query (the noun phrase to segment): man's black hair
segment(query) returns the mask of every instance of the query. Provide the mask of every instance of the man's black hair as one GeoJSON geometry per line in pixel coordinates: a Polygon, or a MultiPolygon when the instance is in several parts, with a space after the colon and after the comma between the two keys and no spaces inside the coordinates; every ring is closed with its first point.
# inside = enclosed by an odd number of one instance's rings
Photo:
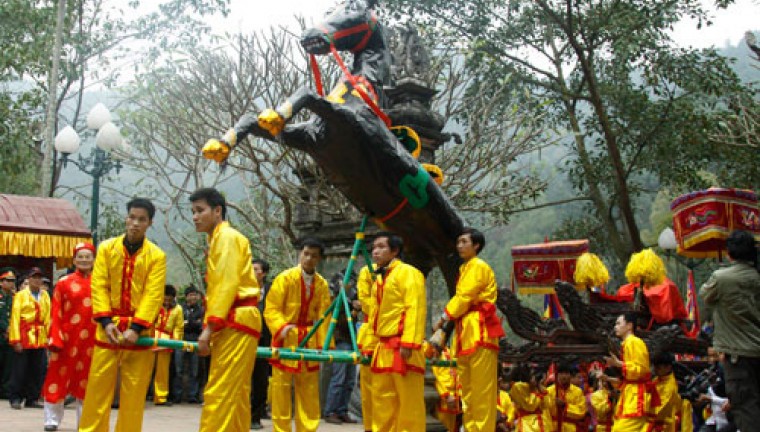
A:
{"type": "Polygon", "coordinates": [[[265,274],[268,274],[270,270],[270,266],[268,262],[266,260],[259,258],[257,258],[252,260],[252,264],[258,264],[261,266],[262,270],[265,274]]]}
{"type": "Polygon", "coordinates": [[[316,238],[312,237],[308,237],[301,240],[299,250],[303,250],[305,248],[315,248],[319,249],[321,258],[324,256],[325,245],[322,241],[316,238]]]}
{"type": "Polygon", "coordinates": [[[737,260],[750,262],[754,264],[757,262],[757,251],[754,237],[750,232],[742,230],[735,230],[731,232],[726,240],[726,247],[729,255],[732,259],[737,260]]]}
{"type": "Polygon", "coordinates": [[[477,229],[470,227],[465,227],[460,235],[468,234],[470,238],[473,245],[479,245],[476,249],[478,255],[484,248],[486,244],[485,238],[483,233],[477,229]]]}
{"type": "Polygon", "coordinates": [[[635,329],[637,318],[637,314],[634,312],[629,312],[631,311],[621,314],[624,318],[624,319],[627,323],[631,323],[634,327],[635,329]]]}
{"type": "Polygon", "coordinates": [[[165,287],[164,294],[165,296],[169,296],[176,297],[177,293],[177,292],[176,288],[172,285],[170,284],[166,284],[165,287]]]}
{"type": "Polygon", "coordinates": [[[195,293],[200,294],[200,291],[195,286],[191,284],[192,285],[187,286],[184,291],[184,295],[186,296],[191,293],[195,293]]]}
{"type": "Polygon", "coordinates": [[[189,199],[190,203],[201,200],[205,200],[208,205],[213,208],[217,207],[221,207],[221,215],[223,220],[226,220],[226,199],[216,188],[200,188],[190,195],[189,199]]]}
{"type": "Polygon", "coordinates": [[[559,363],[558,363],[556,368],[556,372],[558,373],[562,373],[575,374],[577,371],[577,369],[571,362],[563,361],[559,363]]]}
{"type": "Polygon", "coordinates": [[[155,215],[155,207],[151,201],[147,198],[135,197],[128,202],[126,206],[128,212],[133,208],[141,208],[146,210],[148,214],[150,220],[152,221],[155,215]]]}
{"type": "Polygon", "coordinates": [[[398,235],[387,231],[383,231],[376,234],[374,238],[376,240],[379,238],[386,238],[388,242],[390,249],[398,251],[399,258],[403,252],[403,239],[398,235]]]}
{"type": "Polygon", "coordinates": [[[656,366],[659,365],[668,365],[672,366],[675,362],[675,358],[673,354],[669,352],[663,351],[655,356],[652,363],[656,366]]]}

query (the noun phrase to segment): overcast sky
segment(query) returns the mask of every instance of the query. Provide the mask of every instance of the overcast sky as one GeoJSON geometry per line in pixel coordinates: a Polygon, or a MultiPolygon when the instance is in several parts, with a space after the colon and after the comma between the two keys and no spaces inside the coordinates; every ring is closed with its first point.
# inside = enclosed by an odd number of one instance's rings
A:
{"type": "MultiPolygon", "coordinates": [[[[320,20],[327,9],[338,2],[334,0],[277,0],[273,2],[258,0],[231,0],[232,13],[226,19],[218,18],[218,25],[230,32],[247,31],[272,25],[279,25],[296,28],[293,15],[297,13],[303,15],[308,23],[320,20]]],[[[674,30],[674,37],[679,44],[685,47],[690,46],[701,48],[714,45],[721,49],[728,43],[735,45],[742,39],[745,31],[758,29],[758,18],[760,14],[760,0],[739,0],[727,9],[715,12],[714,25],[697,31],[695,22],[681,22],[674,30]]],[[[711,5],[713,1],[703,0],[704,4],[711,5]]]]}

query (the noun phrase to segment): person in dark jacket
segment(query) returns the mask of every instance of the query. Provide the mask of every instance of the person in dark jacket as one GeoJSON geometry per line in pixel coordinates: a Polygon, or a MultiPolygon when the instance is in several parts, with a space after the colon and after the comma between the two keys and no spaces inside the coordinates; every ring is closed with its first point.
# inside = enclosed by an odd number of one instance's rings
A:
{"type": "MultiPolygon", "coordinates": [[[[268,359],[260,358],[256,358],[251,380],[251,393],[250,397],[251,409],[251,430],[262,430],[261,419],[269,418],[267,411],[267,404],[268,384],[271,373],[271,369],[268,359]]],[[[267,294],[271,283],[267,280],[267,276],[270,270],[270,266],[268,262],[262,259],[257,258],[252,261],[255,275],[262,292],[258,306],[263,317],[264,308],[267,294]]],[[[262,326],[261,336],[259,340],[259,347],[269,347],[271,344],[271,333],[267,325],[262,326]]]]}
{"type": "MultiPolygon", "coordinates": [[[[200,403],[200,381],[201,359],[195,352],[186,352],[176,349],[175,359],[176,374],[173,393],[174,397],[174,403],[181,403],[184,395],[186,401],[190,403],[200,403]],[[187,379],[186,392],[184,383],[187,379]]],[[[184,340],[196,342],[202,330],[205,310],[201,302],[201,293],[195,286],[191,285],[184,290],[185,302],[182,306],[184,321],[184,340]]]]}

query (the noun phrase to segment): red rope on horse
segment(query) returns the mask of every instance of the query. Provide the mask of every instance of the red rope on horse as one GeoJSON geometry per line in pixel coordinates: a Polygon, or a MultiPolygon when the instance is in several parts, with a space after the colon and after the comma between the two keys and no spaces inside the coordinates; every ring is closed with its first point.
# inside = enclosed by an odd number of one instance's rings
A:
{"type": "Polygon", "coordinates": [[[317,92],[320,96],[324,96],[324,91],[322,81],[321,73],[315,55],[311,53],[310,58],[310,62],[311,68],[313,73],[317,92]]]}
{"type": "Polygon", "coordinates": [[[408,203],[408,199],[404,198],[398,206],[385,216],[382,216],[384,217],[376,219],[381,223],[383,223],[395,216],[396,214],[402,210],[404,206],[408,203]]]}
{"type": "MultiPolygon", "coordinates": [[[[380,119],[385,123],[387,127],[391,127],[391,120],[366,93],[362,88],[358,85],[359,81],[356,76],[352,75],[346,66],[335,47],[333,43],[330,48],[339,66],[350,83],[351,83],[353,88],[358,92],[360,96],[380,119]]],[[[371,86],[367,82],[368,87],[374,92],[371,86]]]]}

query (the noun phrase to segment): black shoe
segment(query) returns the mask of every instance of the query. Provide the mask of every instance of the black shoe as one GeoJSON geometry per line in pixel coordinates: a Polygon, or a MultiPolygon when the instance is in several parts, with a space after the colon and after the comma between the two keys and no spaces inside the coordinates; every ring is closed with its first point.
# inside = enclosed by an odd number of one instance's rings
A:
{"type": "Polygon", "coordinates": [[[339,416],[335,414],[328,415],[325,419],[326,422],[331,424],[335,424],[339,425],[343,423],[343,422],[339,416]]]}
{"type": "Polygon", "coordinates": [[[189,404],[198,404],[199,402],[199,400],[195,398],[190,398],[192,399],[188,399],[187,402],[189,404]]]}
{"type": "Polygon", "coordinates": [[[44,426],[44,431],[57,431],[58,427],[54,425],[48,425],[44,426]]]}
{"type": "Polygon", "coordinates": [[[263,428],[263,427],[260,422],[256,421],[253,421],[251,424],[250,429],[253,430],[262,430],[263,428]]]}
{"type": "Polygon", "coordinates": [[[19,401],[12,401],[11,400],[10,405],[12,409],[20,410],[21,408],[21,402],[19,401]]]}
{"type": "Polygon", "coordinates": [[[43,407],[43,405],[35,401],[31,402],[26,402],[24,405],[25,408],[29,408],[42,409],[43,407]]]}
{"type": "Polygon", "coordinates": [[[168,407],[173,405],[174,404],[170,401],[166,401],[164,402],[155,402],[154,405],[157,406],[166,406],[168,407]]]}

